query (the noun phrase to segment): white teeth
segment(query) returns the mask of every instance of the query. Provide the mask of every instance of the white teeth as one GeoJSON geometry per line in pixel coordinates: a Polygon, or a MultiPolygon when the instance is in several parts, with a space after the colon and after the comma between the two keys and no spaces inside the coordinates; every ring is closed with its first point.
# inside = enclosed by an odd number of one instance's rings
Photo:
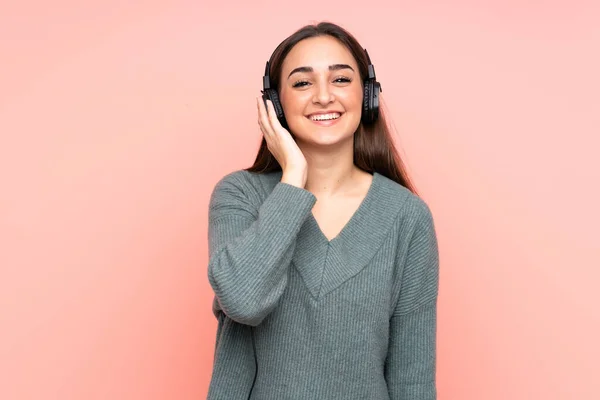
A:
{"type": "Polygon", "coordinates": [[[327,114],[319,114],[311,115],[309,118],[312,120],[317,121],[330,120],[339,118],[342,115],[339,113],[331,113],[327,114]]]}

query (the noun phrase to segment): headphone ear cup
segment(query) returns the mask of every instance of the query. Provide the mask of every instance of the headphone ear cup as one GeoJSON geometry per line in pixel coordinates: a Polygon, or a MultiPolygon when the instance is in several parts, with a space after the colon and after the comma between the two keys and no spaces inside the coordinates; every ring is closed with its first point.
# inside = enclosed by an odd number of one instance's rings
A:
{"type": "Polygon", "coordinates": [[[380,85],[377,81],[373,80],[367,80],[364,85],[363,101],[362,122],[366,124],[370,124],[374,123],[377,119],[379,114],[379,99],[380,85]]]}
{"type": "Polygon", "coordinates": [[[283,108],[279,100],[278,95],[276,90],[272,89],[263,90],[263,97],[262,95],[266,107],[266,101],[267,99],[271,101],[275,110],[276,115],[283,128],[288,129],[287,123],[285,119],[285,114],[284,116],[283,108]]]}
{"type": "Polygon", "coordinates": [[[368,80],[364,82],[363,99],[362,114],[362,118],[365,123],[368,119],[369,107],[371,88],[370,81],[368,80]]]}
{"type": "Polygon", "coordinates": [[[364,84],[363,101],[362,119],[363,123],[368,124],[372,122],[372,104],[373,84],[372,80],[366,80],[364,84]]]}
{"type": "Polygon", "coordinates": [[[372,90],[370,96],[370,104],[371,118],[371,122],[375,122],[379,116],[379,95],[381,91],[381,87],[379,82],[373,80],[372,85],[372,90]]]}

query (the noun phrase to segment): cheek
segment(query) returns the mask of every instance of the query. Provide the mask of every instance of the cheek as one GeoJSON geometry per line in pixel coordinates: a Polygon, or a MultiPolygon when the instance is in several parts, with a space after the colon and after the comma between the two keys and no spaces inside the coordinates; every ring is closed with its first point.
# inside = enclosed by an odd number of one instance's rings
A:
{"type": "Polygon", "coordinates": [[[363,92],[360,86],[357,88],[355,88],[351,91],[346,91],[338,95],[338,100],[343,104],[347,111],[360,112],[362,109],[363,92]]]}
{"type": "Polygon", "coordinates": [[[300,113],[303,111],[306,106],[306,101],[310,99],[308,92],[298,92],[286,91],[284,90],[280,95],[280,100],[286,114],[289,115],[300,113]]]}

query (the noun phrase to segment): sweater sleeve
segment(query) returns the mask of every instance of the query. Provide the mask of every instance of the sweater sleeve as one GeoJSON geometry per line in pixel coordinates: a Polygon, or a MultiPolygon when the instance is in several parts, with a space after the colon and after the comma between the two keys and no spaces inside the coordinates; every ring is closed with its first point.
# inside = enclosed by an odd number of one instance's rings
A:
{"type": "Polygon", "coordinates": [[[429,208],[424,206],[425,212],[419,214],[405,260],[400,293],[390,321],[390,334],[387,358],[385,365],[385,376],[391,400],[433,400],[437,399],[436,376],[436,334],[437,302],[439,282],[439,264],[438,245],[433,220],[429,208]]]}
{"type": "Polygon", "coordinates": [[[215,295],[213,303],[213,311],[216,315],[220,309],[231,319],[242,324],[257,326],[276,306],[287,285],[289,267],[295,246],[295,239],[305,219],[311,211],[317,198],[309,191],[280,181],[260,206],[253,203],[243,189],[243,185],[230,175],[218,182],[211,196],[209,207],[209,230],[208,234],[209,248],[208,278],[215,295]]]}

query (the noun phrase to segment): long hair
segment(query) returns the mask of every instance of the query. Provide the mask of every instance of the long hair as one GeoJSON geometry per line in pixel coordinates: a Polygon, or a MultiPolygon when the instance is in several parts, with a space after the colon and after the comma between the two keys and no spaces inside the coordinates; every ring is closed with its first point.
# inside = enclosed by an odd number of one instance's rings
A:
{"type": "MultiPolygon", "coordinates": [[[[385,114],[380,105],[378,119],[373,124],[365,125],[362,121],[354,134],[354,164],[359,168],[370,173],[376,172],[387,177],[405,187],[413,193],[418,194],[409,177],[401,158],[395,148],[385,114]]],[[[355,37],[343,28],[331,22],[322,22],[314,25],[307,25],[299,29],[287,38],[276,48],[271,57],[269,74],[272,87],[279,92],[279,86],[282,65],[286,56],[295,45],[304,39],[321,36],[330,36],[341,42],[352,54],[358,65],[362,82],[368,77],[368,60],[363,48],[355,38],[355,37]]],[[[273,172],[282,170],[281,166],[268,149],[266,141],[263,136],[254,164],[245,170],[250,172],[263,173],[273,172]]]]}

